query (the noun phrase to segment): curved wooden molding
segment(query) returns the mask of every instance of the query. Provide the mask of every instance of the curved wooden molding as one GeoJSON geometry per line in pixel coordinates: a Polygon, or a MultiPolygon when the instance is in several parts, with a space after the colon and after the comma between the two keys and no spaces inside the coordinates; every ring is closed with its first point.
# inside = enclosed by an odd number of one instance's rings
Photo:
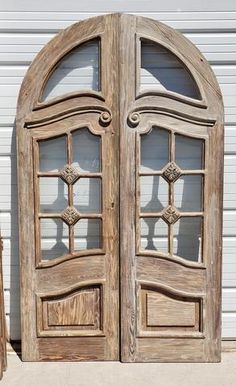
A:
{"type": "Polygon", "coordinates": [[[207,142],[208,140],[209,135],[208,135],[206,130],[204,130],[205,129],[207,129],[207,126],[203,126],[203,128],[203,134],[195,133],[192,131],[190,132],[183,129],[179,127],[175,127],[174,128],[172,124],[163,123],[163,122],[160,123],[156,120],[152,119],[148,119],[148,120],[141,124],[140,123],[140,127],[137,128],[137,131],[140,135],[147,134],[153,129],[157,128],[161,128],[164,129],[170,133],[178,134],[189,138],[201,139],[207,142]]]}
{"type": "Polygon", "coordinates": [[[79,97],[89,97],[100,100],[104,102],[105,100],[104,96],[98,91],[82,90],[64,94],[61,96],[56,97],[52,98],[46,102],[38,102],[33,109],[33,111],[35,111],[43,109],[48,107],[53,106],[59,103],[72,99],[79,97]]]}
{"type": "Polygon", "coordinates": [[[196,262],[189,261],[179,256],[175,255],[171,255],[155,251],[141,251],[141,250],[136,254],[139,256],[145,256],[167,260],[181,265],[189,268],[198,269],[206,269],[206,265],[204,263],[196,262]]]}
{"type": "Polygon", "coordinates": [[[105,251],[104,251],[101,249],[87,249],[87,250],[76,252],[58,257],[52,260],[42,260],[37,264],[36,268],[46,268],[55,266],[63,263],[64,262],[78,258],[84,257],[87,256],[92,256],[105,255],[105,251]]]}
{"type": "Polygon", "coordinates": [[[205,297],[205,293],[203,292],[193,293],[195,292],[189,292],[181,290],[177,290],[177,289],[170,286],[164,284],[146,280],[139,280],[138,283],[141,287],[146,287],[150,289],[153,289],[157,291],[161,291],[172,294],[178,296],[188,297],[195,298],[203,298],[205,297]]]}
{"type": "Polygon", "coordinates": [[[201,100],[197,100],[180,94],[170,91],[166,90],[167,91],[156,91],[152,89],[153,90],[146,90],[137,94],[136,99],[141,99],[145,97],[152,96],[160,96],[175,100],[186,104],[204,109],[207,109],[207,105],[201,100]]]}
{"type": "Polygon", "coordinates": [[[211,127],[213,127],[216,121],[215,119],[209,119],[201,117],[198,117],[181,112],[172,110],[167,108],[155,106],[141,106],[135,108],[129,112],[128,118],[128,122],[133,126],[137,126],[142,118],[137,119],[137,114],[161,114],[175,118],[179,119],[180,120],[192,123],[196,125],[211,127]]]}
{"type": "Polygon", "coordinates": [[[56,297],[56,296],[67,295],[75,291],[75,290],[87,287],[90,287],[98,285],[104,285],[106,281],[105,279],[92,279],[88,280],[83,280],[78,283],[71,285],[65,288],[59,290],[55,290],[48,292],[37,292],[36,295],[41,298],[56,297]]]}
{"type": "Polygon", "coordinates": [[[34,119],[33,117],[29,116],[26,118],[25,127],[30,129],[31,128],[35,128],[47,125],[78,114],[80,115],[82,114],[91,113],[100,114],[99,121],[101,116],[103,116],[105,112],[106,114],[109,118],[110,119],[106,120],[109,124],[112,118],[111,117],[111,113],[109,109],[105,107],[99,106],[85,106],[79,107],[78,105],[78,107],[67,109],[56,114],[54,114],[48,115],[40,119],[34,119]]]}

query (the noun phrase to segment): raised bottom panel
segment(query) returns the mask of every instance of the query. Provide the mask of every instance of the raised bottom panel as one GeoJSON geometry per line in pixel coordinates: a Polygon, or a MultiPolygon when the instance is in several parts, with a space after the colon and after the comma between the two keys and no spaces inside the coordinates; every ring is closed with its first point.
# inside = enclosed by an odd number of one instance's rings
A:
{"type": "Polygon", "coordinates": [[[138,293],[139,304],[138,321],[138,337],[164,337],[168,338],[175,337],[187,337],[202,338],[204,337],[203,314],[204,301],[203,296],[195,295],[188,295],[175,290],[158,285],[150,286],[141,284],[138,293]]]}
{"type": "Polygon", "coordinates": [[[63,292],[59,294],[49,295],[37,295],[37,313],[38,317],[37,334],[38,337],[50,337],[59,336],[63,337],[68,336],[100,336],[104,335],[102,322],[103,306],[103,296],[102,285],[94,285],[90,286],[84,286],[75,288],[72,290],[63,292]]]}

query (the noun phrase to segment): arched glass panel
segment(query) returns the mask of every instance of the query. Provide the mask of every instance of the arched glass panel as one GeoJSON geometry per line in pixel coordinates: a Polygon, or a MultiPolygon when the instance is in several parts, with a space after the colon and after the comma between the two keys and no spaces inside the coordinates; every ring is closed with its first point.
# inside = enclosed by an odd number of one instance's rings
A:
{"type": "Polygon", "coordinates": [[[167,49],[159,44],[148,41],[141,41],[141,63],[140,86],[140,91],[150,90],[151,89],[158,91],[170,91],[189,97],[196,99],[201,99],[200,93],[197,84],[181,61],[172,53],[167,49]]]}
{"type": "Polygon", "coordinates": [[[202,235],[204,223],[204,164],[205,148],[203,139],[193,138],[172,132],[162,128],[154,127],[151,131],[140,135],[141,146],[140,169],[139,184],[140,194],[138,193],[140,208],[140,239],[141,249],[152,250],[178,256],[188,260],[198,262],[202,261],[202,235]]]}
{"type": "Polygon", "coordinates": [[[63,95],[67,93],[74,92],[80,90],[93,90],[98,91],[100,90],[99,67],[99,40],[98,39],[84,43],[75,48],[64,57],[63,58],[49,78],[44,89],[42,99],[44,101],[51,98],[63,95]]]}

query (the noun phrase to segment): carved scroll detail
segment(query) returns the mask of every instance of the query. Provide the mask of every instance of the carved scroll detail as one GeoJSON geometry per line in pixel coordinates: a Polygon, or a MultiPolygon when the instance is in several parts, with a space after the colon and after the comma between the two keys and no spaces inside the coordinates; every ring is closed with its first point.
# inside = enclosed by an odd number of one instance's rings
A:
{"type": "Polygon", "coordinates": [[[100,124],[104,126],[109,124],[111,122],[112,118],[112,116],[110,112],[106,111],[105,111],[101,113],[99,118],[100,124]]]}
{"type": "Polygon", "coordinates": [[[141,119],[141,115],[137,112],[131,112],[128,117],[128,121],[131,126],[135,127],[139,124],[141,119]]]}

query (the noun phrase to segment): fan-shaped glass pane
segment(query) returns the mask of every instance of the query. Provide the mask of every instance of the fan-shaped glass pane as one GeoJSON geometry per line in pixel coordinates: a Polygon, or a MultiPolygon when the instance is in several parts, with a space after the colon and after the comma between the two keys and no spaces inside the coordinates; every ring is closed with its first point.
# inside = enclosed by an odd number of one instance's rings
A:
{"type": "Polygon", "coordinates": [[[80,90],[93,90],[97,91],[100,89],[99,68],[99,40],[94,40],[85,43],[75,48],[64,57],[63,58],[49,78],[44,90],[42,99],[43,101],[51,98],[63,95],[67,93],[74,92],[80,90]]]}
{"type": "Polygon", "coordinates": [[[194,80],[181,61],[172,53],[164,47],[156,43],[149,41],[141,41],[141,68],[140,91],[150,90],[150,89],[158,91],[170,91],[189,97],[196,99],[201,99],[199,90],[194,80]]]}

